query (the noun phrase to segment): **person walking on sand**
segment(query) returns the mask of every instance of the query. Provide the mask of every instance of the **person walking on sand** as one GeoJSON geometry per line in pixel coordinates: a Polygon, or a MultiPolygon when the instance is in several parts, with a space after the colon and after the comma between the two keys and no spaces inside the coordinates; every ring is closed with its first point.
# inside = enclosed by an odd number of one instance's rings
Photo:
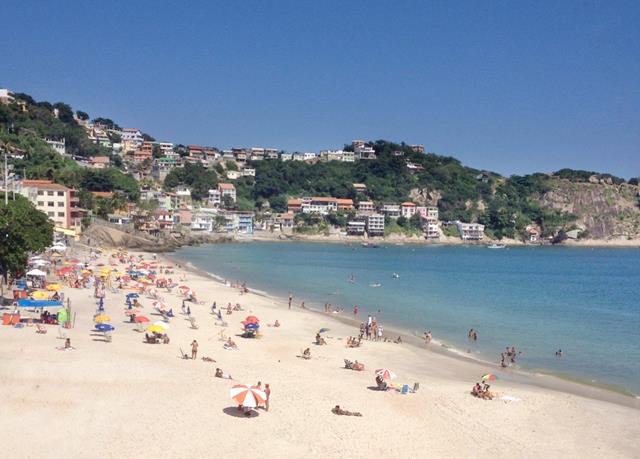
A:
{"type": "Polygon", "coordinates": [[[288,308],[291,309],[292,301],[293,298],[291,293],[289,293],[288,302],[288,308]]]}
{"type": "Polygon", "coordinates": [[[192,360],[195,360],[197,357],[198,346],[198,342],[194,339],[191,344],[192,352],[192,360]]]}
{"type": "Polygon", "coordinates": [[[269,383],[265,384],[265,387],[264,391],[266,395],[265,404],[265,411],[269,411],[270,399],[270,397],[271,391],[269,383]]]}
{"type": "Polygon", "coordinates": [[[357,319],[358,315],[358,311],[359,311],[358,305],[354,305],[353,309],[354,319],[357,319]]]}

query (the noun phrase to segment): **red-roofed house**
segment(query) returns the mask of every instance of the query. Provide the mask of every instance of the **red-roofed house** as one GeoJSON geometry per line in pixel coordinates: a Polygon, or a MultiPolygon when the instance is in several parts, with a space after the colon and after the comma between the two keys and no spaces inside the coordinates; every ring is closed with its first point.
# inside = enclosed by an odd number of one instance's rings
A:
{"type": "Polygon", "coordinates": [[[90,167],[97,169],[103,169],[109,166],[110,164],[110,158],[106,156],[97,156],[89,158],[89,163],[90,167]]]}
{"type": "Polygon", "coordinates": [[[401,215],[406,218],[408,219],[412,217],[416,212],[416,204],[412,202],[404,202],[402,203],[401,204],[401,215]]]}

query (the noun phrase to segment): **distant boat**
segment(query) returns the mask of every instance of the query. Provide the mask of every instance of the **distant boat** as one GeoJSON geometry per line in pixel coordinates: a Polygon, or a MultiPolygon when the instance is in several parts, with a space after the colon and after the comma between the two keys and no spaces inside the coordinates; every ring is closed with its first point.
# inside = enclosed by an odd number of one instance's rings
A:
{"type": "Polygon", "coordinates": [[[487,247],[487,248],[492,249],[504,249],[506,246],[503,244],[495,244],[495,243],[488,246],[487,247]]]}
{"type": "Polygon", "coordinates": [[[374,283],[372,283],[371,282],[370,287],[374,288],[378,288],[382,286],[382,284],[378,282],[374,283]]]}
{"type": "Polygon", "coordinates": [[[396,279],[400,278],[400,275],[398,273],[394,272],[392,275],[392,278],[396,279]]]}
{"type": "Polygon", "coordinates": [[[363,242],[362,245],[362,247],[369,248],[378,248],[381,247],[377,244],[368,242],[363,242]]]}

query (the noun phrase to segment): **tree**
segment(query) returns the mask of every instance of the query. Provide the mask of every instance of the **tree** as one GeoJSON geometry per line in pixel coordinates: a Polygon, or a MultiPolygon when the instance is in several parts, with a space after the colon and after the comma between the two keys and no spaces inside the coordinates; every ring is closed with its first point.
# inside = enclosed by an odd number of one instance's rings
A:
{"type": "Polygon", "coordinates": [[[51,245],[52,241],[53,226],[45,214],[39,211],[25,198],[21,196],[15,196],[15,200],[9,200],[8,205],[4,205],[4,194],[0,194],[0,238],[0,272],[5,280],[8,274],[15,276],[23,272],[26,267],[29,254],[35,252],[41,252],[51,245]]]}
{"type": "Polygon", "coordinates": [[[144,133],[142,133],[143,140],[149,142],[155,142],[155,138],[148,134],[144,133]]]}
{"type": "Polygon", "coordinates": [[[85,121],[89,119],[89,115],[86,112],[78,110],[76,112],[76,117],[81,120],[85,121]]]}
{"type": "Polygon", "coordinates": [[[226,209],[230,209],[235,207],[235,203],[233,199],[229,195],[225,195],[221,200],[224,208],[226,209]]]}

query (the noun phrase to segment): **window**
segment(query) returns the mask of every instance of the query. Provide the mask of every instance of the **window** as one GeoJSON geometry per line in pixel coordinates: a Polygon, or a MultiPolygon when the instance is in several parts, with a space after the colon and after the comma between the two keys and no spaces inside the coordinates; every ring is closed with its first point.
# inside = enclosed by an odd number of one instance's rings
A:
{"type": "Polygon", "coordinates": [[[41,190],[38,190],[37,193],[40,197],[42,195],[45,193],[41,190]]]}
{"type": "Polygon", "coordinates": [[[47,212],[47,215],[50,217],[54,217],[55,213],[53,212],[47,212]]]}
{"type": "Polygon", "coordinates": [[[54,194],[54,192],[52,191],[47,191],[47,195],[49,196],[53,196],[54,194]]]}
{"type": "Polygon", "coordinates": [[[42,207],[44,206],[44,202],[43,201],[39,201],[38,200],[37,205],[42,207]]]}
{"type": "Polygon", "coordinates": [[[63,202],[58,202],[58,207],[64,207],[65,203],[63,202]]]}
{"type": "Polygon", "coordinates": [[[58,217],[64,217],[65,215],[65,213],[63,212],[58,212],[58,217]]]}
{"type": "Polygon", "coordinates": [[[53,207],[55,203],[51,201],[50,200],[47,204],[48,207],[53,207]]]}
{"type": "Polygon", "coordinates": [[[62,191],[58,191],[57,194],[59,196],[64,196],[64,192],[62,191]]]}

